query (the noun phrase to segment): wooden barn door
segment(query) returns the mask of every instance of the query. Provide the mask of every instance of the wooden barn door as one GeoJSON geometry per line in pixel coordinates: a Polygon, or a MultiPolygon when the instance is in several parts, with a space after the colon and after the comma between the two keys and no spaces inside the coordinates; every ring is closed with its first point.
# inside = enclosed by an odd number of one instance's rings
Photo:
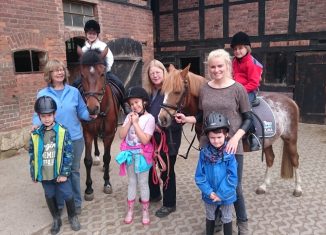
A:
{"type": "Polygon", "coordinates": [[[120,78],[123,82],[126,90],[131,86],[142,86],[142,69],[143,65],[142,54],[142,46],[140,42],[133,40],[129,38],[118,38],[120,39],[112,40],[107,43],[114,56],[114,63],[112,67],[111,71],[120,78]]]}
{"type": "Polygon", "coordinates": [[[326,124],[325,97],[326,99],[326,51],[320,52],[301,52],[296,54],[296,70],[295,99],[299,106],[300,110],[301,121],[307,123],[326,124]]]}

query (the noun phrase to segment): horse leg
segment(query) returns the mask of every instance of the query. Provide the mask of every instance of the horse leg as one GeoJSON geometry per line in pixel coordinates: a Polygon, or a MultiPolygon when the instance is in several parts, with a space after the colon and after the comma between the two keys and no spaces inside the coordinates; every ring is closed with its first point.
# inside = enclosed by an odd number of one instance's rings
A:
{"type": "Polygon", "coordinates": [[[100,165],[100,160],[99,156],[100,154],[98,146],[98,138],[96,135],[94,138],[94,152],[95,156],[93,162],[94,167],[96,165],[100,165]]]}
{"type": "Polygon", "coordinates": [[[267,186],[269,186],[271,182],[271,175],[270,171],[274,161],[275,155],[273,151],[272,145],[267,147],[264,150],[266,161],[266,169],[265,173],[264,180],[263,184],[259,186],[256,190],[256,194],[265,194],[267,190],[267,186]]]}
{"type": "Polygon", "coordinates": [[[281,173],[281,177],[286,179],[293,178],[294,175],[295,184],[295,188],[293,192],[293,196],[299,197],[302,195],[301,180],[298,167],[299,167],[299,156],[297,150],[297,138],[295,138],[290,140],[286,139],[283,139],[284,143],[283,150],[282,158],[281,173]]]}
{"type": "Polygon", "coordinates": [[[86,186],[85,193],[84,197],[86,201],[90,201],[94,198],[92,186],[91,172],[91,168],[93,163],[93,160],[91,155],[92,145],[92,138],[89,136],[85,136],[85,155],[84,162],[86,169],[86,186]]]}
{"type": "Polygon", "coordinates": [[[113,192],[111,183],[110,182],[109,169],[111,158],[111,157],[110,153],[112,141],[113,143],[114,134],[110,134],[110,135],[105,137],[104,140],[104,153],[103,158],[104,166],[103,164],[104,172],[103,178],[104,180],[104,187],[103,189],[104,193],[109,194],[110,194],[113,192]]]}

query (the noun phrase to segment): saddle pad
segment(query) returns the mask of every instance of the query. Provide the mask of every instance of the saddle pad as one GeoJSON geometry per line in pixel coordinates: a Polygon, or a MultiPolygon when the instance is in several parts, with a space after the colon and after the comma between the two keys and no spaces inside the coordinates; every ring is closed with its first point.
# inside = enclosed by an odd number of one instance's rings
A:
{"type": "MultiPolygon", "coordinates": [[[[274,115],[269,104],[261,97],[256,98],[260,100],[260,104],[257,106],[252,108],[253,113],[257,115],[263,124],[265,133],[265,137],[272,137],[275,135],[276,131],[276,123],[274,115]]],[[[262,137],[263,136],[262,127],[261,123],[259,121],[255,115],[254,115],[253,119],[254,125],[256,129],[256,135],[260,137],[262,137]]]]}

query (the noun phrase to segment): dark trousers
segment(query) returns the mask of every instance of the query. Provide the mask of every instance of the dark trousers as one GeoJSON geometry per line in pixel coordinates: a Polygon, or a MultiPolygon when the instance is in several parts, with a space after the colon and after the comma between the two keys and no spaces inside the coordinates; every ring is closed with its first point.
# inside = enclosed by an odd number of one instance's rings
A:
{"type": "MultiPolygon", "coordinates": [[[[167,171],[161,172],[161,178],[163,182],[163,190],[162,188],[163,194],[163,206],[168,207],[172,207],[176,206],[176,177],[174,168],[177,156],[173,155],[175,156],[169,156],[170,163],[169,176],[167,173],[167,171]],[[167,181],[168,175],[169,177],[168,181],[167,181]]],[[[160,196],[161,194],[160,188],[160,184],[154,184],[152,180],[153,168],[150,169],[149,178],[150,198],[156,198],[160,196]]],[[[161,155],[166,165],[168,166],[167,162],[167,158],[165,154],[161,155]]]]}
{"type": "Polygon", "coordinates": [[[124,96],[125,92],[124,84],[123,83],[115,74],[110,71],[106,73],[106,78],[108,82],[109,78],[111,80],[116,84],[114,85],[117,85],[121,91],[123,96],[124,96]]]}
{"type": "Polygon", "coordinates": [[[42,181],[42,184],[46,198],[52,198],[56,196],[61,199],[61,198],[66,201],[72,198],[73,198],[72,186],[71,183],[70,178],[68,178],[67,181],[58,183],[57,181],[56,183],[56,179],[47,181],[42,181]]]}

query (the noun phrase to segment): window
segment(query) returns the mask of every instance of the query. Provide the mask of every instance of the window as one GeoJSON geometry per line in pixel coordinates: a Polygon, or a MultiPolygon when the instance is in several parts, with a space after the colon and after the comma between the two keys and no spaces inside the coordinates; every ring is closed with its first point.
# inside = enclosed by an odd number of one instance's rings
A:
{"type": "Polygon", "coordinates": [[[13,53],[14,62],[15,66],[15,72],[18,73],[31,72],[35,72],[42,71],[44,65],[45,65],[47,58],[47,53],[43,51],[29,50],[21,50],[13,53]]]}
{"type": "Polygon", "coordinates": [[[284,85],[288,83],[289,82],[287,78],[288,75],[287,70],[287,56],[285,52],[276,52],[272,53],[267,53],[266,56],[266,66],[264,66],[265,74],[265,83],[283,84],[284,85]]]}
{"type": "Polygon", "coordinates": [[[68,26],[79,27],[83,27],[85,23],[86,22],[90,19],[94,19],[94,12],[93,5],[81,4],[73,2],[63,2],[64,22],[65,25],[68,26]]]}

